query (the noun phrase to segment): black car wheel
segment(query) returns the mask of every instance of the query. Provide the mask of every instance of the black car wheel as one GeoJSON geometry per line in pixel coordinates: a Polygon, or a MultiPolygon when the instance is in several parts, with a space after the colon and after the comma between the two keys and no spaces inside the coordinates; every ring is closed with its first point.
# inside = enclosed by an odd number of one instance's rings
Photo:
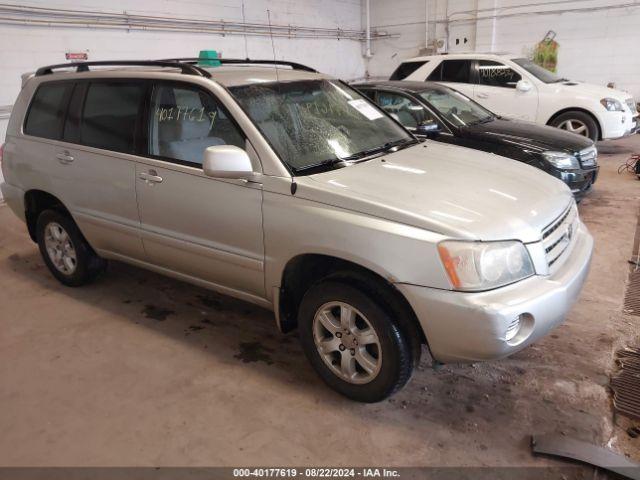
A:
{"type": "Polygon", "coordinates": [[[599,128],[595,120],[587,113],[579,111],[570,111],[564,113],[553,119],[553,120],[550,124],[555,127],[589,138],[594,141],[597,141],[599,137],[599,128]]]}
{"type": "Polygon", "coordinates": [[[90,282],[105,268],[106,262],[96,254],[84,238],[73,220],[69,216],[54,210],[44,210],[37,219],[37,240],[41,254],[45,263],[54,277],[67,286],[80,286],[90,282]]]}
{"type": "Polygon", "coordinates": [[[386,398],[405,385],[411,375],[413,367],[411,347],[394,321],[393,316],[365,293],[345,283],[328,280],[314,285],[304,296],[299,311],[299,325],[301,342],[307,357],[318,374],[333,389],[354,400],[365,402],[377,402],[386,398]]]}

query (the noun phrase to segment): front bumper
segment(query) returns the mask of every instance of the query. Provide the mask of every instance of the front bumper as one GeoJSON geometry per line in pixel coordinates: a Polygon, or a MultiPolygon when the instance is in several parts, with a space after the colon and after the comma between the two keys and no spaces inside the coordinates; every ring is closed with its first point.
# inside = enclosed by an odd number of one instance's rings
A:
{"type": "Polygon", "coordinates": [[[562,322],[579,295],[588,273],[593,247],[593,238],[581,222],[576,235],[575,245],[569,256],[557,272],[549,276],[534,276],[511,285],[490,291],[473,293],[458,292],[404,284],[396,284],[415,311],[427,339],[432,356],[439,362],[470,362],[503,358],[516,352],[540,338],[562,322]],[[506,339],[508,328],[517,316],[522,316],[519,331],[510,341],[506,339]]]}
{"type": "Polygon", "coordinates": [[[599,120],[602,131],[601,134],[603,140],[621,138],[635,133],[640,130],[640,117],[637,112],[633,112],[626,110],[623,112],[608,112],[601,114],[599,120]]]}
{"type": "Polygon", "coordinates": [[[576,199],[582,198],[590,189],[597,179],[600,167],[598,166],[589,169],[577,170],[555,170],[550,173],[568,185],[576,199]]]}

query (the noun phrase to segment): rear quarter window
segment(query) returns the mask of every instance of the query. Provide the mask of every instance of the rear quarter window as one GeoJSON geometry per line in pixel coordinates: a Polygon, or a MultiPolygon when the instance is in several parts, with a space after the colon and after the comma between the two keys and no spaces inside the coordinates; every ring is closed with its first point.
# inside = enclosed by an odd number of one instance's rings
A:
{"type": "Polygon", "coordinates": [[[443,60],[439,66],[428,76],[427,81],[437,81],[459,83],[471,83],[470,71],[471,64],[471,60],[459,60],[443,60]]]}
{"type": "Polygon", "coordinates": [[[398,66],[396,70],[392,74],[388,80],[402,80],[406,78],[429,61],[411,61],[409,62],[404,62],[398,66]]]}
{"type": "Polygon", "coordinates": [[[66,83],[45,83],[40,85],[35,93],[29,108],[25,124],[24,131],[27,135],[57,140],[61,138],[62,132],[67,106],[74,83],[64,82],[66,83]]]}

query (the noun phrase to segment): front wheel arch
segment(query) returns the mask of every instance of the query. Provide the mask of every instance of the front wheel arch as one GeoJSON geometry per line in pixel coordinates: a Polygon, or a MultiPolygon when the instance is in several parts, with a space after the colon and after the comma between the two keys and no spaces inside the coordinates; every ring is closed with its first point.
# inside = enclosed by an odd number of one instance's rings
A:
{"type": "Polygon", "coordinates": [[[557,112],[550,117],[546,123],[546,125],[551,126],[556,119],[562,115],[573,112],[579,112],[587,115],[592,119],[595,124],[597,129],[596,141],[602,140],[602,127],[599,121],[595,115],[590,111],[586,109],[578,107],[568,107],[557,112]]]}

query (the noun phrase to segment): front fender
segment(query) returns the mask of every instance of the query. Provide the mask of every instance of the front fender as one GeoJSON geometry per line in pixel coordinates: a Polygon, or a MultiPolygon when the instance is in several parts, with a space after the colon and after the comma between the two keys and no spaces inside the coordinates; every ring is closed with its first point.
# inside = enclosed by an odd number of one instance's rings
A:
{"type": "Polygon", "coordinates": [[[437,251],[437,243],[444,238],[442,235],[368,215],[292,196],[265,192],[263,205],[265,245],[265,283],[267,294],[271,295],[274,287],[280,287],[282,276],[288,262],[299,255],[316,254],[331,256],[355,263],[376,273],[392,283],[407,283],[445,289],[451,288],[437,251]]]}

